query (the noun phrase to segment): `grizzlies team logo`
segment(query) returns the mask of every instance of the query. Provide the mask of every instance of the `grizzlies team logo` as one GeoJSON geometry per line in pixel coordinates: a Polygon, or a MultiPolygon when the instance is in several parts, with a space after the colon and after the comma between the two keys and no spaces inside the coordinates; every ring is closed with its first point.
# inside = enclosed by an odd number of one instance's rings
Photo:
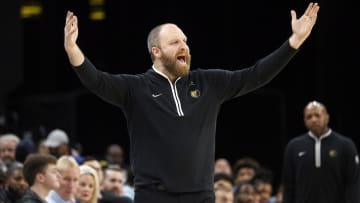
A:
{"type": "Polygon", "coordinates": [[[329,156],[332,157],[336,157],[337,155],[337,151],[335,150],[329,150],[329,156]]]}
{"type": "Polygon", "coordinates": [[[198,98],[200,95],[200,91],[197,89],[190,91],[190,93],[191,97],[196,98],[198,98]]]}

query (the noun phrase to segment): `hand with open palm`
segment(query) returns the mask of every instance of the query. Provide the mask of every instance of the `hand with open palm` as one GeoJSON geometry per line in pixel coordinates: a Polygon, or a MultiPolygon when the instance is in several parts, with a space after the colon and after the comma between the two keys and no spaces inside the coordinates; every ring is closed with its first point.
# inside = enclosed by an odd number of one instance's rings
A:
{"type": "Polygon", "coordinates": [[[289,40],[290,46],[291,46],[296,49],[300,47],[301,45],[307,38],[310,34],[312,29],[316,22],[317,18],[317,14],[319,10],[320,7],[319,7],[318,3],[310,3],[307,8],[303,15],[299,18],[298,19],[295,10],[291,10],[291,17],[292,17],[291,21],[292,31],[293,33],[289,40]]]}

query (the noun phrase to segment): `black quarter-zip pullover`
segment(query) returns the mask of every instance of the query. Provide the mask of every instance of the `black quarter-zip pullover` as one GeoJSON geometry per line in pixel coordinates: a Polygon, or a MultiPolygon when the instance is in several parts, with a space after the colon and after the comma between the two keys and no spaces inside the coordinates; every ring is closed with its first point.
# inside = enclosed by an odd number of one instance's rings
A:
{"type": "Polygon", "coordinates": [[[190,71],[188,75],[173,82],[153,67],[143,74],[133,75],[122,74],[116,75],[98,71],[87,58],[83,64],[75,69],[84,86],[106,101],[122,109],[126,117],[130,140],[130,155],[131,163],[135,177],[135,186],[157,183],[163,184],[169,192],[185,192],[212,191],[213,185],[216,120],[222,103],[226,101],[254,90],[266,84],[278,74],[295,54],[296,50],[290,47],[287,40],[282,46],[250,67],[235,71],[231,71],[216,69],[199,69],[190,71]]]}
{"type": "Polygon", "coordinates": [[[284,203],[359,203],[359,159],[357,150],[352,140],[336,132],[329,130],[326,134],[318,138],[310,133],[304,134],[291,140],[286,147],[283,170],[284,194],[284,203]]]}

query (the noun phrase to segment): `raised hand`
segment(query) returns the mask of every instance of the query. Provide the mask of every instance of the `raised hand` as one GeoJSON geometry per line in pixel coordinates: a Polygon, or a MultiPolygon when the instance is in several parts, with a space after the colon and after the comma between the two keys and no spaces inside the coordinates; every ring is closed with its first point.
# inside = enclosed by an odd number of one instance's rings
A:
{"type": "Polygon", "coordinates": [[[77,18],[74,14],[73,12],[69,11],[67,13],[65,25],[64,30],[64,42],[65,50],[67,50],[67,51],[75,47],[76,46],[76,42],[78,35],[78,22],[77,18]]]}
{"type": "Polygon", "coordinates": [[[309,4],[306,10],[303,15],[299,18],[298,19],[295,10],[291,10],[291,17],[292,17],[291,21],[292,31],[293,33],[289,40],[290,46],[291,46],[296,49],[300,47],[301,45],[306,39],[310,34],[312,29],[316,22],[317,18],[317,14],[319,10],[320,7],[319,7],[318,3],[309,3],[309,4]]]}
{"type": "Polygon", "coordinates": [[[78,21],[77,16],[75,16],[73,12],[69,11],[67,13],[65,25],[64,30],[64,44],[65,50],[67,54],[71,64],[74,66],[78,66],[82,64],[84,60],[84,56],[77,44],[76,41],[78,37],[78,21]]]}

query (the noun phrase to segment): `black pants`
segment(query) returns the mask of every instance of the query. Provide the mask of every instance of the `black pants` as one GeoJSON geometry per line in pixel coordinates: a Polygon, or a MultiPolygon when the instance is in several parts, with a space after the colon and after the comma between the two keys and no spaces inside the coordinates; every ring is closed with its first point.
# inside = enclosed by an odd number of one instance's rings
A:
{"type": "Polygon", "coordinates": [[[156,188],[151,188],[145,187],[147,188],[137,188],[135,192],[135,198],[134,203],[215,203],[215,197],[214,192],[210,191],[201,192],[181,193],[172,193],[165,191],[167,190],[156,188]]]}

